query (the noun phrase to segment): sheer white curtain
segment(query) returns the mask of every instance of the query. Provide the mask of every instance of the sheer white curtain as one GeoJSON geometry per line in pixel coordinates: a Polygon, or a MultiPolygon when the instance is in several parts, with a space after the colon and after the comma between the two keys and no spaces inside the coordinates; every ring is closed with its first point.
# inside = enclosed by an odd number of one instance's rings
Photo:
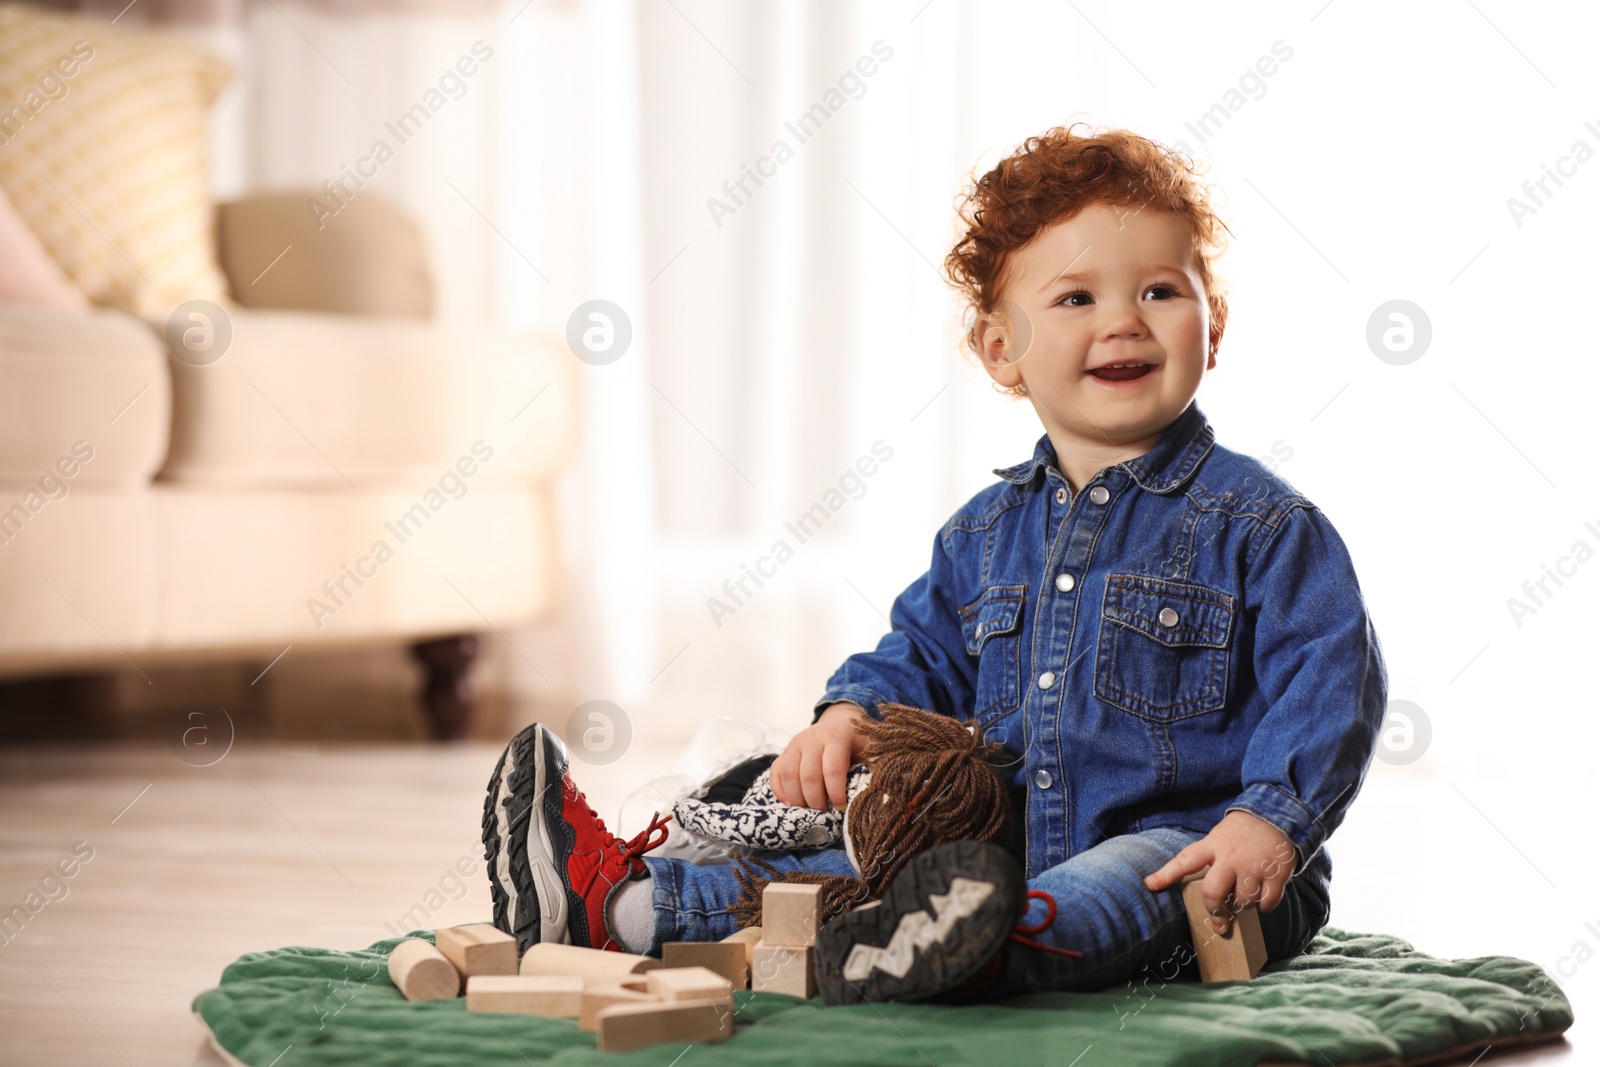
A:
{"type": "MultiPolygon", "coordinates": [[[[602,298],[624,309],[633,339],[621,360],[583,368],[584,432],[560,487],[564,597],[558,617],[497,650],[510,686],[542,718],[561,721],[577,702],[600,697],[620,704],[640,737],[680,738],[713,713],[799,725],[827,676],[847,652],[875,642],[895,593],[925,567],[936,525],[999,464],[1025,456],[1038,432],[1027,410],[997,399],[958,351],[959,320],[937,270],[953,236],[952,197],[978,156],[1063,119],[1062,104],[1096,105],[1095,67],[1040,70],[1006,95],[1037,93],[1032,109],[995,106],[981,72],[1015,40],[974,3],[589,3],[564,7],[537,0],[470,17],[350,15],[289,3],[246,7],[240,26],[210,35],[240,63],[240,81],[223,101],[218,175],[221,194],[338,181],[394,122],[481,40],[494,53],[386,163],[368,188],[402,201],[425,222],[436,264],[442,319],[564,334],[577,305],[602,298]]],[[[1044,14],[1061,34],[1071,29],[1062,13],[1044,14]]]]}
{"type": "Polygon", "coordinates": [[[593,549],[574,576],[572,607],[586,617],[587,692],[621,703],[641,733],[680,737],[714,713],[801,726],[826,677],[850,651],[875,643],[894,595],[926,566],[935,529],[952,508],[986,480],[988,467],[1027,454],[1037,433],[1026,412],[988,396],[987,381],[957,353],[957,314],[936,269],[952,238],[951,198],[977,151],[974,73],[986,45],[972,6],[648,3],[632,8],[637,97],[609,147],[621,157],[591,173],[591,219],[633,218],[633,207],[610,196],[638,195],[638,231],[615,226],[596,236],[596,250],[612,256],[590,295],[615,300],[633,317],[638,347],[620,362],[593,370],[584,506],[570,508],[593,549]]]}
{"type": "MultiPolygon", "coordinates": [[[[1504,226],[1503,199],[1582,126],[1543,118],[1497,132],[1505,149],[1441,183],[1429,167],[1480,137],[1484,110],[1549,115],[1548,86],[1483,18],[1405,11],[1416,32],[1448,36],[1453,50],[1434,67],[1408,60],[1345,5],[1041,4],[986,0],[890,0],[878,3],[663,0],[507,3],[476,16],[338,14],[285,1],[246,8],[240,26],[216,35],[242,63],[218,168],[226,192],[332,180],[481,39],[494,53],[371,184],[411,207],[431,233],[444,319],[563,334],[578,305],[601,298],[625,310],[633,339],[622,359],[583,368],[584,435],[559,487],[563,599],[557,618],[491,646],[525,713],[560,723],[581,700],[614,700],[642,735],[673,741],[717,713],[797,725],[840,659],[877,641],[893,596],[925,567],[937,524],[1003,465],[1027,456],[1040,429],[1028,407],[999,397],[959,350],[956,306],[937,269],[955,237],[953,201],[970,169],[984,170],[1029,135],[1072,120],[1132,128],[1212,163],[1221,212],[1238,239],[1221,265],[1235,313],[1201,402],[1226,444],[1274,462],[1331,515],[1354,553],[1403,696],[1492,722],[1496,680],[1512,685],[1513,658],[1474,661],[1487,677],[1470,693],[1451,683],[1480,648],[1515,649],[1501,599],[1473,592],[1458,576],[1495,566],[1498,586],[1515,592],[1549,550],[1528,531],[1495,533],[1511,550],[1495,562],[1455,539],[1424,561],[1391,550],[1391,525],[1455,507],[1448,478],[1376,479],[1396,462],[1382,425],[1414,450],[1468,432],[1480,467],[1515,485],[1529,473],[1518,449],[1561,484],[1560,420],[1534,413],[1578,402],[1582,389],[1533,398],[1536,381],[1451,377],[1472,362],[1431,357],[1400,375],[1361,342],[1371,310],[1401,292],[1435,310],[1435,329],[1474,346],[1503,328],[1469,310],[1468,285],[1544,285],[1566,255],[1554,214],[1591,210],[1580,191],[1520,227],[1504,226]],[[1362,152],[1349,116],[1383,112],[1406,116],[1414,145],[1362,152]],[[1487,636],[1437,642],[1430,604],[1487,636]],[[1371,56],[1385,74],[1354,83],[1341,76],[1351,56],[1371,56]],[[855,482],[846,476],[877,444],[893,455],[855,482]],[[1432,94],[1443,83],[1464,99],[1441,113],[1432,94]],[[1374,233],[1405,235],[1374,257],[1374,233]],[[804,541],[785,525],[812,515],[804,541]]],[[[1524,44],[1541,64],[1582,69],[1557,28],[1529,26],[1524,44]]]]}

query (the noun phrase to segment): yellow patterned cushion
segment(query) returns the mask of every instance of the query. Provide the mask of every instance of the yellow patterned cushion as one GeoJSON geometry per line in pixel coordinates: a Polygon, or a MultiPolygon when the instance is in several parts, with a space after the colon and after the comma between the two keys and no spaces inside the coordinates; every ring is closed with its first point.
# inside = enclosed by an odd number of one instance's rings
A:
{"type": "Polygon", "coordinates": [[[208,110],[233,73],[228,62],[173,36],[120,30],[102,20],[49,13],[15,4],[0,4],[0,182],[15,208],[72,281],[95,303],[162,320],[179,304],[198,297],[227,305],[226,282],[216,263],[208,172],[208,110]]]}

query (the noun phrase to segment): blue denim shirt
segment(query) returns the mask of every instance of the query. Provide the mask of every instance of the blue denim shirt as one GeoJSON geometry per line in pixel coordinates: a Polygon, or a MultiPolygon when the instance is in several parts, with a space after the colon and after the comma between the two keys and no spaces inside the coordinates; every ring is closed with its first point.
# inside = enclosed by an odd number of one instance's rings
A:
{"type": "Polygon", "coordinates": [[[1297,878],[1340,822],[1363,781],[1386,710],[1387,670],[1346,547],[1323,512],[1260,462],[1222,446],[1193,401],[1149,453],[1099,471],[1074,498],[1046,434],[1028,461],[995,471],[1003,480],[979,492],[944,524],[934,542],[930,569],[895,599],[889,632],[873,651],[851,655],[831,677],[816,709],[851,700],[875,715],[878,702],[899,702],[982,723],[988,738],[1002,742],[1013,789],[1025,796],[1026,866],[1031,877],[1113,836],[1168,825],[1207,834],[1228,810],[1243,809],[1280,828],[1298,850],[1297,878]]]}

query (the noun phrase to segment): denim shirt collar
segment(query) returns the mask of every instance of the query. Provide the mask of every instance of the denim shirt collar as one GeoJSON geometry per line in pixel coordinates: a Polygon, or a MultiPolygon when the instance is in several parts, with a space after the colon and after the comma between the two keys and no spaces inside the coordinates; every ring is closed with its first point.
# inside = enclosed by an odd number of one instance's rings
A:
{"type": "MultiPolygon", "coordinates": [[[[1165,430],[1156,446],[1143,455],[1117,464],[1112,468],[1126,471],[1136,484],[1152,492],[1164,494],[1183,484],[1194,472],[1215,443],[1215,432],[1195,401],[1165,430]]],[[[1042,477],[1045,470],[1056,466],[1056,457],[1047,432],[1040,438],[1030,459],[1007,468],[997,468],[992,472],[1015,484],[1027,485],[1042,477]]]]}

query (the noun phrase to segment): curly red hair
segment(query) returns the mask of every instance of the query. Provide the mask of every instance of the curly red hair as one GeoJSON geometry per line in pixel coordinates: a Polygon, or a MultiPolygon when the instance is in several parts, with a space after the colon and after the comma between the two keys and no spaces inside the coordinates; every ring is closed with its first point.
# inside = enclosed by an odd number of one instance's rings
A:
{"type": "Polygon", "coordinates": [[[966,232],[944,259],[946,279],[964,298],[965,344],[976,355],[979,350],[974,330],[975,319],[996,310],[1003,299],[1011,257],[1051,224],[1067,220],[1092,203],[1142,207],[1181,215],[1194,235],[1195,258],[1210,309],[1212,352],[1227,321],[1227,299],[1213,268],[1225,247],[1226,226],[1211,206],[1209,189],[1198,181],[1200,172],[1191,157],[1126,130],[1109,130],[1087,136],[1072,134],[1075,123],[1028,138],[1018,150],[968,185],[959,199],[957,210],[966,232]]]}

